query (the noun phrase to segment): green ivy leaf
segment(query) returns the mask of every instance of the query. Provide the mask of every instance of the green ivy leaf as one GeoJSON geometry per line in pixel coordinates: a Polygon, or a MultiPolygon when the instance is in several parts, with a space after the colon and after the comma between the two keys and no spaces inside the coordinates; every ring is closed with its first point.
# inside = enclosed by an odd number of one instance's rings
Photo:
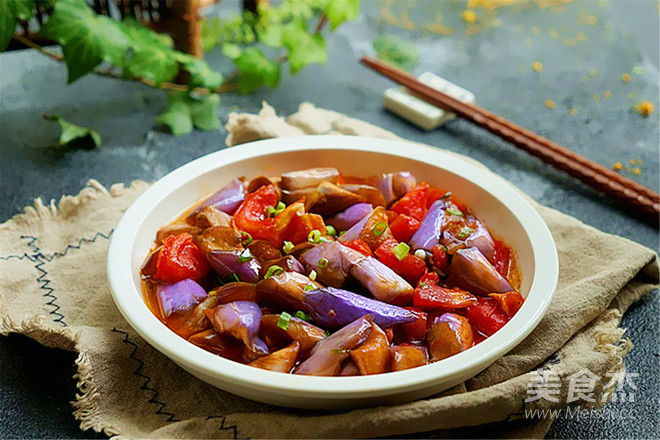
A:
{"type": "Polygon", "coordinates": [[[269,86],[273,88],[279,84],[281,70],[279,64],[267,58],[262,51],[254,47],[247,47],[235,61],[234,61],[239,70],[239,90],[243,93],[250,93],[262,86],[269,86]]]}
{"type": "Polygon", "coordinates": [[[230,43],[224,43],[222,46],[222,50],[223,54],[229,58],[234,59],[238,58],[241,54],[242,50],[241,47],[236,44],[230,43]]]}
{"type": "Polygon", "coordinates": [[[4,51],[9,43],[16,30],[16,25],[18,20],[27,20],[31,18],[34,4],[34,0],[0,0],[0,51],[4,51]]]}
{"type": "Polygon", "coordinates": [[[132,76],[141,77],[152,80],[158,84],[172,80],[177,74],[179,69],[179,65],[174,53],[170,49],[164,50],[156,46],[149,48],[143,47],[137,48],[127,62],[126,69],[132,76]]]}
{"type": "Polygon", "coordinates": [[[257,34],[260,42],[267,46],[272,47],[282,47],[282,26],[277,24],[271,24],[259,26],[257,29],[257,34]]]}
{"type": "Polygon", "coordinates": [[[125,19],[121,24],[121,28],[131,42],[132,47],[144,48],[157,47],[162,49],[174,47],[174,42],[171,36],[164,34],[160,34],[146,28],[133,19],[125,19]]]}
{"type": "Polygon", "coordinates": [[[201,97],[195,98],[184,92],[172,93],[168,96],[168,105],[166,111],[156,118],[157,122],[165,125],[169,128],[173,135],[178,136],[190,133],[194,126],[201,130],[208,131],[216,130],[220,128],[221,124],[217,115],[217,111],[220,100],[217,94],[208,95],[201,97]]]}
{"type": "Polygon", "coordinates": [[[353,21],[358,17],[360,6],[360,0],[329,0],[326,4],[323,9],[330,23],[332,31],[334,30],[346,21],[353,21]]]}
{"type": "Polygon", "coordinates": [[[305,21],[297,20],[286,25],[283,30],[282,37],[283,46],[287,49],[291,73],[294,74],[307,65],[315,63],[322,64],[326,62],[328,56],[327,49],[324,37],[320,34],[309,35],[305,21]]]}
{"type": "Polygon", "coordinates": [[[195,127],[204,131],[211,131],[218,130],[221,126],[217,113],[220,101],[219,95],[215,94],[211,94],[198,99],[190,99],[189,106],[192,120],[195,127]]]}
{"type": "Polygon", "coordinates": [[[221,86],[224,80],[223,75],[220,73],[210,68],[206,61],[199,59],[187,54],[176,52],[177,58],[182,65],[182,66],[190,75],[188,86],[192,89],[196,87],[205,87],[211,89],[215,89],[221,86]]]}
{"type": "Polygon", "coordinates": [[[90,71],[104,60],[121,65],[128,46],[128,41],[115,22],[105,17],[97,17],[93,12],[82,0],[58,0],[55,5],[54,12],[41,29],[40,33],[44,36],[56,40],[61,44],[68,71],[68,83],[71,83],[90,71]]]}
{"type": "Polygon", "coordinates": [[[62,130],[59,139],[59,146],[72,145],[76,144],[82,147],[93,147],[100,146],[102,142],[102,138],[98,132],[89,128],[79,126],[67,121],[58,115],[43,115],[44,119],[58,123],[62,130]]]}
{"type": "Polygon", "coordinates": [[[374,40],[372,44],[376,54],[377,58],[405,70],[409,70],[415,66],[418,62],[419,56],[417,48],[414,43],[395,35],[379,35],[374,40]]]}

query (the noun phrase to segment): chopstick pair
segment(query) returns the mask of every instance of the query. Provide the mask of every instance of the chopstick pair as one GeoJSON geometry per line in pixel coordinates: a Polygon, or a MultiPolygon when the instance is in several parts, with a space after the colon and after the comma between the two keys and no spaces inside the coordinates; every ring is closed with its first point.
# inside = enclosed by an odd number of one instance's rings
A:
{"type": "Polygon", "coordinates": [[[544,161],[554,167],[578,179],[598,191],[606,194],[634,208],[654,222],[658,222],[660,213],[660,194],[601,165],[510,121],[474,104],[468,104],[456,99],[421,82],[411,75],[376,59],[364,56],[360,59],[363,64],[383,75],[406,87],[421,99],[444,110],[448,111],[485,129],[544,161]]]}

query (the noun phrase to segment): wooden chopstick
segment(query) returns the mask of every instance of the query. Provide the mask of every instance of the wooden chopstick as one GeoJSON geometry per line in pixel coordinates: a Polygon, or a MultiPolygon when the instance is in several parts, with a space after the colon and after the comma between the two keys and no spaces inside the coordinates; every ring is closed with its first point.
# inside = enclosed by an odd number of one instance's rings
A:
{"type": "Polygon", "coordinates": [[[467,104],[420,82],[416,77],[376,59],[364,56],[360,59],[362,63],[381,74],[408,88],[417,96],[427,102],[450,112],[479,126],[508,141],[556,168],[563,171],[599,191],[636,209],[655,222],[658,222],[660,211],[660,195],[656,192],[568,149],[485,109],[473,104],[467,104]]]}

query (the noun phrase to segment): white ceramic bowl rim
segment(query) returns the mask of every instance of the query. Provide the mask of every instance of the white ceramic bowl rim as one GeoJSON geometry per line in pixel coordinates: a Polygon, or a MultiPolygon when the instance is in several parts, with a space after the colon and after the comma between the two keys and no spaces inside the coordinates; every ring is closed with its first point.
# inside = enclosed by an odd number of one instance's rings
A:
{"type": "Polygon", "coordinates": [[[384,395],[396,389],[420,389],[439,379],[458,374],[486,357],[497,359],[522,341],[537,325],[546,311],[557,283],[558,263],[555,245],[549,230],[535,209],[515,188],[503,179],[451,154],[419,144],[354,136],[304,136],[262,140],[218,151],[190,162],[173,171],[148,188],[127,210],[113,233],[108,255],[108,276],[114,300],[126,320],[147,342],[177,363],[211,376],[221,376],[241,386],[277,392],[286,392],[299,397],[323,395],[332,398],[347,396],[352,398],[384,395]],[[148,309],[131,273],[132,247],[139,227],[151,211],[166,198],[172,190],[200,175],[214,169],[261,155],[310,149],[315,150],[349,150],[381,153],[422,161],[458,174],[484,189],[507,206],[515,215],[529,235],[535,260],[534,279],[527,298],[520,311],[499,331],[476,346],[442,361],[409,370],[369,376],[345,377],[320,377],[285,374],[254,368],[220,357],[191,344],[168,329],[148,309]]]}

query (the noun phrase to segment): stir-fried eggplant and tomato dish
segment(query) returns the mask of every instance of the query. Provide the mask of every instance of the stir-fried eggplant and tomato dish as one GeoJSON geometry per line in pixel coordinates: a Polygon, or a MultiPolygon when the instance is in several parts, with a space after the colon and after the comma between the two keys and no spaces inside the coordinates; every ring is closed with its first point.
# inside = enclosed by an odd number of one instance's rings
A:
{"type": "Polygon", "coordinates": [[[239,177],[158,231],[154,248],[142,267],[143,289],[148,308],[173,331],[194,344],[220,356],[263,369],[287,373],[326,376],[344,376],[374,374],[407,369],[428,364],[467,350],[502,328],[521,306],[524,298],[518,293],[520,282],[512,251],[503,243],[494,239],[484,223],[447,191],[421,181],[406,171],[359,178],[343,176],[335,168],[314,168],[271,177],[260,176],[250,181],[239,177]]]}

